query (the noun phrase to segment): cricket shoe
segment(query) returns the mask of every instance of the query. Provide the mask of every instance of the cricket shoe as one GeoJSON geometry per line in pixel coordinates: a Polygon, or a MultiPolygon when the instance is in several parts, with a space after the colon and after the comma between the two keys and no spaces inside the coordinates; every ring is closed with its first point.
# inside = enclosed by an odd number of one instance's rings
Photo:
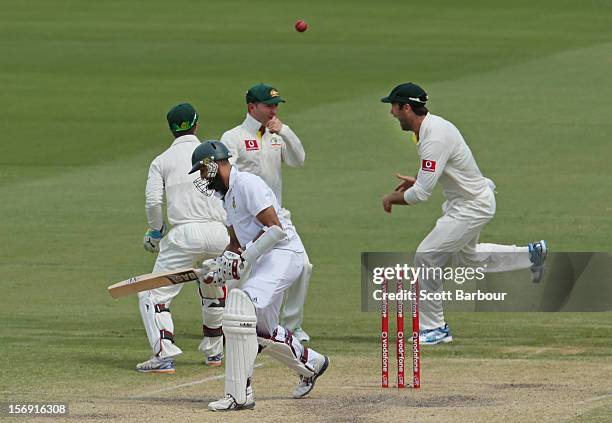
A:
{"type": "Polygon", "coordinates": [[[293,336],[297,339],[302,343],[310,342],[310,337],[300,326],[293,331],[292,332],[293,336]]]}
{"type": "Polygon", "coordinates": [[[449,343],[453,340],[448,324],[444,324],[446,326],[433,329],[421,330],[419,333],[419,341],[420,345],[434,345],[444,343],[449,343]]]}
{"type": "Polygon", "coordinates": [[[136,369],[137,371],[147,373],[175,373],[176,371],[175,365],[173,360],[169,359],[162,359],[155,356],[150,359],[144,362],[137,364],[136,369]]]}
{"type": "Polygon", "coordinates": [[[225,354],[222,353],[212,356],[206,358],[205,365],[212,367],[217,367],[221,366],[224,358],[224,355],[225,354]]]}
{"type": "Polygon", "coordinates": [[[537,283],[541,281],[544,271],[544,263],[546,259],[548,251],[547,243],[544,239],[539,241],[528,244],[528,249],[530,261],[532,262],[531,270],[532,274],[532,282],[537,283]]]}
{"type": "Polygon", "coordinates": [[[293,394],[293,398],[298,399],[302,398],[311,392],[314,387],[317,378],[324,374],[329,365],[329,357],[322,355],[319,360],[315,363],[314,368],[314,376],[308,377],[300,376],[300,380],[298,384],[294,389],[293,394]]]}
{"type": "Polygon", "coordinates": [[[247,393],[246,402],[241,405],[236,403],[235,399],[230,394],[226,394],[224,397],[219,400],[212,402],[208,404],[208,408],[210,411],[217,412],[235,411],[246,410],[251,410],[255,408],[255,404],[253,392],[251,388],[247,388],[247,393]]]}

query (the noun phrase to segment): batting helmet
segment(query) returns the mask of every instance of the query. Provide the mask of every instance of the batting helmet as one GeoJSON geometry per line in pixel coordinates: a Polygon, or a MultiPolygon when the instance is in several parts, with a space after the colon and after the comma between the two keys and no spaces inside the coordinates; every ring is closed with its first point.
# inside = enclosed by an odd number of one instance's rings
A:
{"type": "Polygon", "coordinates": [[[228,148],[222,143],[216,140],[209,140],[200,144],[193,152],[191,160],[193,166],[188,174],[190,174],[200,170],[208,162],[213,161],[217,161],[230,158],[232,156],[228,148]]]}

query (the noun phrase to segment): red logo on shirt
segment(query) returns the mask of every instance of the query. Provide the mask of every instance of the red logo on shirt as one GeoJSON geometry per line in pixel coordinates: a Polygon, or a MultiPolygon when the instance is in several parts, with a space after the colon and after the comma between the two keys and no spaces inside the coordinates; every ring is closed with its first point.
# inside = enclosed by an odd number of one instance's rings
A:
{"type": "Polygon", "coordinates": [[[424,171],[431,172],[435,172],[436,168],[436,161],[430,160],[422,160],[422,168],[420,168],[424,171]]]}
{"type": "Polygon", "coordinates": [[[252,151],[259,150],[259,148],[258,143],[256,139],[245,139],[244,142],[245,142],[245,146],[247,151],[252,151]]]}

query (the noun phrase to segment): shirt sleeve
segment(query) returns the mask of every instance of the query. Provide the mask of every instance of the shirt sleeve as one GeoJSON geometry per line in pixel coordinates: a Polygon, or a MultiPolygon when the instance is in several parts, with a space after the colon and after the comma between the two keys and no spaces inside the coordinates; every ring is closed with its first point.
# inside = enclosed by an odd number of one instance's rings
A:
{"type": "Polygon", "coordinates": [[[302,143],[295,133],[288,126],[283,124],[283,125],[279,134],[284,141],[281,152],[282,159],[288,166],[297,167],[303,166],[305,159],[305,152],[302,143]]]}
{"type": "Polygon", "coordinates": [[[274,195],[272,191],[262,179],[253,175],[253,177],[249,178],[248,183],[243,185],[242,190],[242,197],[245,202],[245,207],[252,216],[257,216],[262,211],[274,205],[274,195]]]}
{"type": "Polygon", "coordinates": [[[430,140],[421,147],[420,157],[421,161],[415,184],[404,193],[404,199],[407,204],[414,204],[428,200],[431,195],[440,176],[443,172],[451,152],[450,146],[442,141],[434,140],[430,140]]]}
{"type": "Polygon", "coordinates": [[[239,152],[236,144],[232,136],[231,131],[227,131],[221,136],[220,142],[224,144],[229,150],[232,157],[229,158],[230,164],[235,165],[239,155],[239,152]]]}
{"type": "Polygon", "coordinates": [[[150,165],[145,192],[145,210],[149,227],[149,228],[158,230],[162,228],[163,224],[163,209],[164,187],[164,182],[160,163],[157,157],[150,165]]]}

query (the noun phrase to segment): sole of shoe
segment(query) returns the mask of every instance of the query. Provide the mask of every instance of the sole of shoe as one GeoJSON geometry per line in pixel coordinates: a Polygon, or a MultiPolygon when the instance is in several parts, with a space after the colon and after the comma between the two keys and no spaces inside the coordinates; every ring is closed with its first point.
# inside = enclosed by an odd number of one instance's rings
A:
{"type": "Polygon", "coordinates": [[[136,369],[138,372],[143,373],[151,373],[168,374],[172,374],[176,373],[176,369],[156,369],[148,370],[136,369]]]}
{"type": "Polygon", "coordinates": [[[255,402],[252,402],[252,403],[240,406],[237,406],[236,410],[254,410],[255,406],[255,402]]]}
{"type": "Polygon", "coordinates": [[[452,342],[453,339],[452,336],[447,336],[445,337],[440,339],[433,342],[420,341],[420,345],[431,345],[446,344],[452,342]]]}
{"type": "Polygon", "coordinates": [[[215,412],[229,412],[233,411],[250,410],[254,410],[255,406],[255,402],[253,402],[248,404],[242,405],[237,405],[236,407],[227,409],[216,409],[213,407],[208,406],[208,410],[215,412]]]}
{"type": "Polygon", "coordinates": [[[541,240],[540,242],[542,246],[542,262],[544,262],[546,260],[548,252],[548,246],[546,241],[545,240],[541,240]]]}

